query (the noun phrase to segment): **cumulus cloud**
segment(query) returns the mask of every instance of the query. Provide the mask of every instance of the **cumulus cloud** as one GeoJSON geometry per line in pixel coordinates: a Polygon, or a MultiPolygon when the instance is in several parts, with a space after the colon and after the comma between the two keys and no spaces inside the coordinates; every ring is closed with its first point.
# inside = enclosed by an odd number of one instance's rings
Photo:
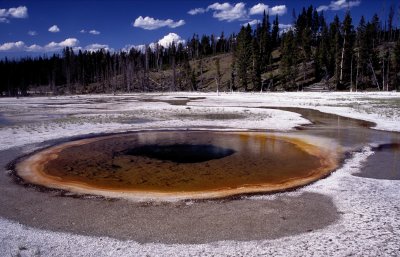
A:
{"type": "Polygon", "coordinates": [[[51,26],[48,30],[49,32],[56,33],[60,31],[59,27],[56,25],[51,26]]]}
{"type": "Polygon", "coordinates": [[[271,7],[263,3],[259,3],[248,9],[246,7],[246,3],[240,2],[235,4],[231,4],[228,2],[222,3],[216,2],[216,3],[209,5],[206,9],[202,8],[197,8],[193,9],[188,12],[189,14],[194,15],[211,11],[213,12],[213,17],[221,21],[226,21],[230,22],[240,20],[238,21],[248,20],[250,15],[254,15],[263,14],[264,11],[270,15],[277,15],[281,16],[287,13],[287,9],[286,5],[279,5],[271,7]]]}
{"type": "Polygon", "coordinates": [[[180,44],[180,43],[184,44],[185,42],[178,34],[174,33],[168,33],[170,34],[166,35],[158,41],[158,44],[164,47],[165,48],[169,47],[173,42],[176,44],[180,44]]]}
{"type": "Polygon", "coordinates": [[[26,46],[24,42],[22,41],[19,41],[15,42],[8,42],[1,45],[0,46],[0,51],[18,51],[25,48],[26,46]]]}
{"type": "Polygon", "coordinates": [[[46,49],[56,50],[61,49],[67,47],[74,47],[78,45],[79,44],[79,40],[75,38],[68,38],[63,41],[56,43],[58,42],[51,42],[45,46],[43,47],[46,49]]]}
{"type": "Polygon", "coordinates": [[[93,35],[97,35],[101,34],[101,32],[94,29],[90,30],[87,30],[84,29],[80,30],[80,33],[84,34],[88,33],[93,35]]]}
{"type": "Polygon", "coordinates": [[[106,44],[102,44],[96,43],[90,44],[84,47],[79,47],[79,40],[75,38],[68,38],[60,42],[51,42],[43,46],[35,44],[30,45],[26,45],[23,41],[12,42],[8,42],[0,45],[0,52],[36,52],[40,53],[49,52],[54,52],[59,51],[66,47],[70,47],[76,52],[80,50],[85,51],[94,52],[103,49],[107,51],[114,51],[114,49],[110,47],[106,44]]]}
{"type": "Polygon", "coordinates": [[[361,4],[361,0],[355,0],[351,1],[345,0],[338,0],[336,1],[331,1],[329,5],[322,5],[317,8],[317,10],[318,12],[323,11],[332,10],[334,11],[341,10],[358,6],[361,4]]]}
{"type": "MultiPolygon", "coordinates": [[[[143,44],[139,45],[135,45],[130,44],[126,45],[125,46],[125,47],[120,50],[124,52],[128,52],[132,49],[134,49],[143,53],[145,51],[146,47],[147,46],[143,44]]],[[[151,45],[155,45],[153,42],[151,45]]]]}
{"type": "Polygon", "coordinates": [[[216,10],[220,11],[232,9],[232,5],[229,3],[228,2],[220,4],[219,2],[213,4],[208,6],[207,10],[216,10]]]}
{"type": "Polygon", "coordinates": [[[10,17],[17,18],[27,18],[28,16],[28,10],[26,6],[18,6],[20,7],[12,8],[8,9],[8,13],[10,17]]]}
{"type": "Polygon", "coordinates": [[[188,14],[193,15],[201,14],[206,12],[206,9],[202,8],[196,8],[191,10],[190,11],[189,9],[188,14]]]}
{"type": "Polygon", "coordinates": [[[263,14],[264,10],[266,12],[268,12],[269,8],[269,6],[262,3],[257,3],[259,4],[255,5],[251,8],[250,7],[249,14],[252,15],[259,14],[263,14]]]}
{"type": "Polygon", "coordinates": [[[66,47],[75,47],[79,44],[79,40],[75,38],[68,38],[63,41],[59,42],[51,42],[44,46],[42,46],[34,44],[29,46],[27,45],[22,41],[12,42],[8,42],[0,45],[0,51],[9,52],[23,51],[30,52],[51,52],[60,50],[66,47]]]}
{"type": "Polygon", "coordinates": [[[287,9],[286,5],[282,5],[274,6],[270,8],[269,6],[262,3],[258,3],[260,4],[254,5],[251,9],[250,7],[249,14],[252,15],[262,14],[265,12],[270,15],[279,15],[279,16],[283,15],[287,13],[287,9]]]}
{"type": "Polygon", "coordinates": [[[89,33],[94,35],[98,35],[101,33],[99,31],[95,30],[90,30],[89,33]]]}
{"type": "Polygon", "coordinates": [[[257,19],[253,19],[255,20],[252,20],[248,22],[241,24],[243,26],[247,26],[249,24],[251,26],[257,25],[257,24],[261,23],[261,21],[257,19]]]}
{"type": "Polygon", "coordinates": [[[169,33],[162,38],[157,41],[158,42],[153,42],[147,45],[142,44],[140,45],[127,45],[120,51],[129,52],[132,48],[137,50],[138,51],[144,52],[146,48],[146,47],[150,47],[153,51],[157,46],[157,44],[165,48],[167,48],[171,46],[173,42],[176,44],[181,44],[179,43],[185,44],[186,42],[185,40],[181,38],[178,34],[174,33],[169,33]]]}
{"type": "Polygon", "coordinates": [[[0,9],[0,23],[8,23],[10,22],[9,18],[17,18],[21,19],[24,18],[28,18],[28,10],[26,6],[18,6],[20,7],[15,7],[7,9],[0,9]]]}
{"type": "Polygon", "coordinates": [[[28,31],[28,35],[32,36],[36,36],[37,34],[37,32],[35,31],[28,31]]]}
{"type": "Polygon", "coordinates": [[[215,12],[213,12],[213,17],[216,18],[221,21],[226,21],[231,22],[237,20],[244,20],[248,18],[248,16],[246,8],[244,3],[242,2],[232,5],[229,3],[225,3],[221,4],[219,3],[215,3],[211,5],[208,6],[207,10],[211,10],[215,12]]]}
{"type": "Polygon", "coordinates": [[[0,17],[0,23],[9,23],[10,22],[9,19],[8,19],[4,17],[0,17]]]}
{"type": "Polygon", "coordinates": [[[174,21],[171,19],[164,20],[156,19],[147,16],[143,18],[144,17],[140,16],[134,21],[133,26],[136,27],[141,28],[147,30],[153,30],[158,29],[162,27],[166,27],[175,28],[181,26],[185,24],[185,20],[174,21]]]}
{"type": "Polygon", "coordinates": [[[293,24],[279,24],[280,33],[283,34],[281,33],[285,33],[291,30],[293,30],[294,27],[293,24]]]}
{"type": "Polygon", "coordinates": [[[278,5],[280,6],[275,6],[270,9],[269,12],[270,15],[277,15],[281,16],[287,13],[287,9],[286,5],[278,5]]]}
{"type": "Polygon", "coordinates": [[[114,51],[114,49],[109,47],[109,45],[105,44],[94,43],[94,44],[87,45],[87,46],[82,49],[83,48],[79,48],[79,49],[91,52],[95,52],[104,49],[102,50],[109,51],[114,51]]]}

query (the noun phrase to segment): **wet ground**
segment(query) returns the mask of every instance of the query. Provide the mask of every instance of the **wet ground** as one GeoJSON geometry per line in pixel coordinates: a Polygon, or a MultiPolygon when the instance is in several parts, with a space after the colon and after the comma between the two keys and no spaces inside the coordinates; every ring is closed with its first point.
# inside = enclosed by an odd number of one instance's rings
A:
{"type": "MultiPolygon", "coordinates": [[[[77,198],[63,196],[68,195],[59,191],[41,191],[34,187],[17,184],[12,177],[3,172],[0,181],[0,216],[36,228],[98,236],[108,236],[120,239],[130,239],[143,243],[152,242],[175,243],[204,243],[225,240],[247,241],[252,240],[271,239],[300,234],[324,228],[338,221],[341,215],[330,197],[316,193],[304,193],[297,196],[282,194],[270,200],[259,200],[240,198],[235,200],[165,203],[134,203],[124,200],[110,200],[88,196],[77,198]]],[[[370,144],[377,147],[374,155],[369,158],[366,167],[361,169],[359,176],[373,178],[400,180],[398,169],[399,152],[396,147],[385,148],[384,145],[400,144],[400,134],[369,129],[372,124],[306,109],[293,108],[289,111],[296,111],[315,124],[302,127],[294,134],[320,136],[333,139],[346,149],[355,150],[370,144]]],[[[23,153],[21,149],[16,148],[0,152],[0,163],[2,167],[23,153]]],[[[54,140],[54,145],[63,140],[54,140]]]]}
{"type": "Polygon", "coordinates": [[[333,139],[345,148],[355,150],[367,145],[375,146],[374,150],[375,154],[369,158],[366,167],[362,169],[358,175],[363,177],[396,180],[400,180],[400,153],[398,145],[400,144],[400,133],[394,132],[382,131],[371,129],[375,124],[370,122],[348,118],[337,115],[325,113],[316,110],[297,108],[277,108],[283,110],[292,111],[300,114],[305,118],[311,121],[314,124],[299,127],[298,134],[302,134],[320,136],[333,139]]]}

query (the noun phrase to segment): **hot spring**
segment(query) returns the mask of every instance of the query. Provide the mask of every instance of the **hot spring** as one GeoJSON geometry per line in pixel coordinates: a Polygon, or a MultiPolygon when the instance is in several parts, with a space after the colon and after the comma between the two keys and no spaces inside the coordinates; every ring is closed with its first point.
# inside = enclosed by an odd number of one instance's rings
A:
{"type": "Polygon", "coordinates": [[[198,199],[217,198],[243,194],[264,193],[283,191],[305,185],[324,177],[338,167],[338,152],[325,150],[303,138],[278,135],[262,132],[177,131],[142,131],[83,139],[64,143],[37,152],[18,163],[16,167],[17,175],[31,184],[79,193],[135,199],[159,199],[163,200],[184,199],[198,199]]]}

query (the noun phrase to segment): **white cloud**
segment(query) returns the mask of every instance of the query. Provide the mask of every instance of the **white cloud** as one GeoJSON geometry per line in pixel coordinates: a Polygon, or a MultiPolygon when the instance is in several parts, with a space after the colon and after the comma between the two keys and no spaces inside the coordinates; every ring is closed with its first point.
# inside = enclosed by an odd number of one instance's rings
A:
{"type": "Polygon", "coordinates": [[[174,21],[171,19],[163,20],[155,19],[151,17],[146,16],[146,17],[139,16],[134,22],[132,26],[148,30],[154,30],[162,27],[166,27],[175,28],[181,26],[185,24],[185,20],[174,21]]]}
{"type": "Polygon", "coordinates": [[[339,0],[337,1],[332,1],[330,5],[331,9],[334,10],[339,10],[347,8],[351,8],[357,6],[358,6],[362,3],[361,2],[360,0],[352,1],[343,0],[339,0]]]}
{"type": "Polygon", "coordinates": [[[247,10],[245,3],[241,2],[235,4],[231,4],[228,2],[222,3],[216,2],[216,3],[209,5],[206,9],[202,8],[196,8],[189,11],[189,14],[193,15],[210,11],[213,11],[213,17],[221,21],[226,21],[230,22],[240,20],[245,20],[249,19],[249,15],[255,15],[264,13],[264,11],[270,15],[283,15],[287,13],[287,9],[286,5],[281,5],[270,7],[267,4],[259,3],[247,10]]]}
{"type": "Polygon", "coordinates": [[[252,26],[256,25],[260,23],[260,20],[255,19],[253,20],[252,20],[248,22],[241,24],[243,26],[247,26],[249,24],[251,26],[252,26]]]}
{"type": "Polygon", "coordinates": [[[65,39],[65,40],[58,43],[52,42],[48,45],[52,44],[57,47],[63,48],[66,47],[73,47],[77,45],[78,43],[79,45],[79,40],[75,38],[69,38],[65,39]]]}
{"type": "Polygon", "coordinates": [[[90,30],[89,33],[94,35],[98,35],[101,33],[99,31],[95,30],[90,30]]]}
{"type": "Polygon", "coordinates": [[[232,5],[231,4],[226,2],[227,3],[220,4],[221,3],[218,3],[218,2],[208,6],[207,11],[210,10],[215,10],[222,11],[232,9],[232,5]]]}
{"type": "Polygon", "coordinates": [[[9,18],[17,18],[21,19],[24,18],[28,18],[28,10],[26,6],[18,6],[20,7],[15,7],[7,9],[0,9],[0,23],[8,23],[10,22],[9,18]]]}
{"type": "Polygon", "coordinates": [[[293,24],[281,24],[280,22],[279,27],[281,29],[288,29],[293,27],[293,24]]]}
{"type": "Polygon", "coordinates": [[[24,42],[22,41],[19,41],[15,42],[8,42],[1,45],[0,46],[0,51],[18,51],[24,49],[26,46],[24,42]]]}
{"type": "Polygon", "coordinates": [[[8,42],[1,45],[0,46],[0,51],[11,52],[19,51],[34,52],[51,52],[60,50],[66,47],[75,47],[79,44],[79,40],[75,38],[68,38],[63,41],[59,42],[51,42],[44,46],[37,45],[35,44],[28,46],[22,41],[12,42],[8,42]]]}
{"type": "Polygon", "coordinates": [[[293,24],[281,24],[280,22],[279,27],[281,35],[283,33],[285,33],[293,29],[294,28],[293,24]]]}
{"type": "Polygon", "coordinates": [[[349,0],[351,1],[345,0],[337,0],[335,1],[331,1],[329,5],[322,5],[317,8],[318,13],[319,12],[321,11],[334,10],[334,11],[341,10],[358,6],[361,4],[361,0],[349,0]]]}
{"type": "Polygon", "coordinates": [[[275,6],[271,8],[269,6],[262,3],[258,3],[260,4],[254,5],[251,9],[250,7],[249,13],[250,15],[263,14],[265,10],[265,12],[270,15],[279,15],[279,16],[283,15],[287,13],[287,9],[286,5],[281,5],[275,6]]]}
{"type": "MultiPolygon", "coordinates": [[[[144,53],[145,49],[146,49],[146,45],[142,44],[141,45],[137,45],[127,44],[129,45],[125,45],[125,47],[120,50],[124,52],[129,52],[132,48],[143,53],[144,53]]],[[[156,45],[153,43],[151,43],[151,45],[156,45]]]]}
{"type": "Polygon", "coordinates": [[[28,35],[32,36],[36,36],[37,34],[37,32],[35,31],[28,31],[28,35]]]}
{"type": "Polygon", "coordinates": [[[105,44],[100,44],[96,43],[90,44],[85,47],[79,47],[79,40],[75,38],[68,38],[63,41],[59,42],[51,42],[44,46],[42,46],[35,44],[28,46],[22,41],[12,42],[8,42],[0,45],[0,52],[22,52],[20,51],[27,52],[53,52],[58,51],[66,47],[70,47],[76,52],[80,50],[86,51],[93,52],[103,49],[107,51],[114,51],[114,49],[109,47],[109,45],[105,44]]]}
{"type": "Polygon", "coordinates": [[[138,51],[144,52],[146,48],[146,47],[150,47],[153,51],[156,48],[157,44],[166,48],[170,47],[173,41],[176,44],[181,44],[179,43],[185,44],[186,41],[179,36],[178,34],[174,33],[169,33],[162,38],[157,41],[158,42],[153,42],[147,45],[142,44],[140,45],[127,45],[120,51],[128,52],[133,48],[137,50],[138,51]]]}
{"type": "Polygon", "coordinates": [[[173,42],[176,44],[180,44],[180,43],[184,44],[185,42],[178,34],[174,33],[169,33],[169,34],[165,36],[158,41],[159,42],[157,43],[165,48],[169,47],[173,42]]]}
{"type": "Polygon", "coordinates": [[[101,32],[94,29],[90,30],[87,30],[84,29],[80,30],[80,33],[84,34],[88,33],[93,35],[97,35],[101,34],[101,32]]]}
{"type": "Polygon", "coordinates": [[[63,41],[59,42],[51,42],[48,44],[42,47],[38,46],[34,48],[35,49],[31,51],[42,52],[51,52],[58,51],[66,47],[74,48],[75,47],[79,44],[79,40],[75,38],[68,38],[63,41]]]}
{"type": "Polygon", "coordinates": [[[43,52],[45,51],[43,47],[36,44],[34,44],[30,46],[26,46],[26,47],[25,51],[30,52],[43,52]]]}
{"type": "Polygon", "coordinates": [[[275,6],[270,9],[269,12],[270,15],[277,15],[281,16],[287,13],[287,9],[286,5],[278,5],[280,6],[275,6]]]}
{"type": "Polygon", "coordinates": [[[267,12],[269,11],[269,6],[262,3],[257,3],[259,4],[255,5],[251,8],[250,7],[249,14],[252,15],[259,14],[263,14],[264,11],[267,12]]]}
{"type": "Polygon", "coordinates": [[[329,6],[326,5],[322,5],[320,6],[316,9],[318,12],[325,11],[329,10],[329,6]]]}
{"type": "Polygon", "coordinates": [[[26,6],[18,6],[20,7],[12,8],[8,9],[8,14],[10,17],[17,18],[27,18],[28,16],[28,10],[26,6]]]}
{"type": "Polygon", "coordinates": [[[82,50],[85,50],[91,52],[95,52],[100,50],[103,49],[106,51],[114,51],[114,49],[109,47],[109,45],[105,44],[101,44],[95,43],[93,44],[88,45],[82,50]]]}
{"type": "Polygon", "coordinates": [[[0,17],[0,23],[9,23],[10,22],[9,19],[8,19],[4,17],[0,17]]]}
{"type": "Polygon", "coordinates": [[[191,10],[190,11],[189,9],[188,14],[193,15],[201,14],[206,12],[206,9],[202,8],[196,8],[191,10]]]}
{"type": "Polygon", "coordinates": [[[247,11],[243,2],[241,2],[234,5],[232,5],[228,3],[218,4],[220,3],[215,3],[209,6],[208,6],[207,10],[214,10],[213,15],[214,18],[216,18],[221,21],[226,21],[231,22],[237,20],[244,20],[248,18],[247,11]]]}
{"type": "Polygon", "coordinates": [[[49,32],[56,33],[60,31],[59,27],[56,25],[51,26],[48,30],[49,32]]]}

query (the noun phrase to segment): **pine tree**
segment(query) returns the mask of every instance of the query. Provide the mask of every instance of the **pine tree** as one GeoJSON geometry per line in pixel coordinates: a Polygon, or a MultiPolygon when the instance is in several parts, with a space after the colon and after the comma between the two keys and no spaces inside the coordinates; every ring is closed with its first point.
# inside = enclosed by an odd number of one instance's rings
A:
{"type": "Polygon", "coordinates": [[[272,34],[271,32],[272,42],[272,47],[274,48],[278,46],[279,46],[280,42],[279,41],[279,22],[278,15],[276,15],[274,22],[273,20],[272,34]]]}
{"type": "Polygon", "coordinates": [[[329,30],[325,21],[323,13],[319,14],[319,23],[321,27],[321,33],[320,37],[317,37],[316,48],[314,56],[314,75],[317,81],[318,81],[324,78],[326,79],[330,76],[329,71],[330,47],[331,43],[329,34],[329,30]]]}
{"type": "Polygon", "coordinates": [[[334,83],[337,90],[337,86],[339,83],[340,75],[341,47],[342,42],[343,42],[341,33],[340,32],[340,21],[338,16],[337,15],[334,17],[334,21],[330,24],[330,39],[332,43],[331,45],[330,54],[330,73],[335,75],[334,76],[334,83]]]}
{"type": "Polygon", "coordinates": [[[252,71],[251,78],[253,86],[253,91],[256,90],[258,91],[261,90],[261,64],[260,47],[255,37],[253,37],[252,42],[252,71]]]}
{"type": "Polygon", "coordinates": [[[220,58],[215,58],[215,62],[216,72],[215,78],[217,89],[217,94],[219,94],[220,87],[221,85],[221,81],[222,75],[220,67],[220,58]]]}
{"type": "Polygon", "coordinates": [[[350,74],[352,62],[351,61],[353,54],[353,47],[354,39],[353,41],[354,34],[350,12],[347,12],[344,19],[342,27],[343,41],[341,52],[340,67],[340,72],[339,83],[342,85],[350,82],[352,74],[350,74]]]}
{"type": "Polygon", "coordinates": [[[396,88],[395,89],[399,91],[400,89],[400,39],[399,37],[395,46],[394,53],[394,67],[393,67],[395,72],[395,76],[396,84],[395,82],[396,88]]]}
{"type": "Polygon", "coordinates": [[[261,26],[257,29],[255,37],[259,40],[259,44],[261,59],[261,67],[262,71],[266,71],[267,69],[268,64],[272,51],[271,29],[271,25],[269,19],[269,15],[265,13],[265,11],[264,10],[263,18],[261,26]]]}
{"type": "Polygon", "coordinates": [[[297,46],[294,33],[291,29],[290,31],[285,34],[282,39],[282,47],[281,45],[282,56],[280,70],[283,78],[284,88],[287,89],[292,90],[297,87],[296,83],[297,69],[297,46]]]}
{"type": "Polygon", "coordinates": [[[367,27],[366,22],[364,16],[362,16],[360,20],[359,24],[357,28],[356,49],[357,60],[356,69],[356,78],[355,82],[356,92],[359,88],[359,83],[361,83],[361,88],[365,87],[364,86],[364,78],[368,73],[368,65],[370,57],[369,56],[369,39],[367,33],[367,27]]]}
{"type": "Polygon", "coordinates": [[[236,57],[236,64],[238,81],[240,86],[243,87],[245,91],[248,91],[248,79],[251,71],[252,63],[251,57],[252,55],[252,48],[251,46],[252,30],[249,24],[247,27],[242,26],[237,38],[237,45],[235,53],[236,57]]]}

